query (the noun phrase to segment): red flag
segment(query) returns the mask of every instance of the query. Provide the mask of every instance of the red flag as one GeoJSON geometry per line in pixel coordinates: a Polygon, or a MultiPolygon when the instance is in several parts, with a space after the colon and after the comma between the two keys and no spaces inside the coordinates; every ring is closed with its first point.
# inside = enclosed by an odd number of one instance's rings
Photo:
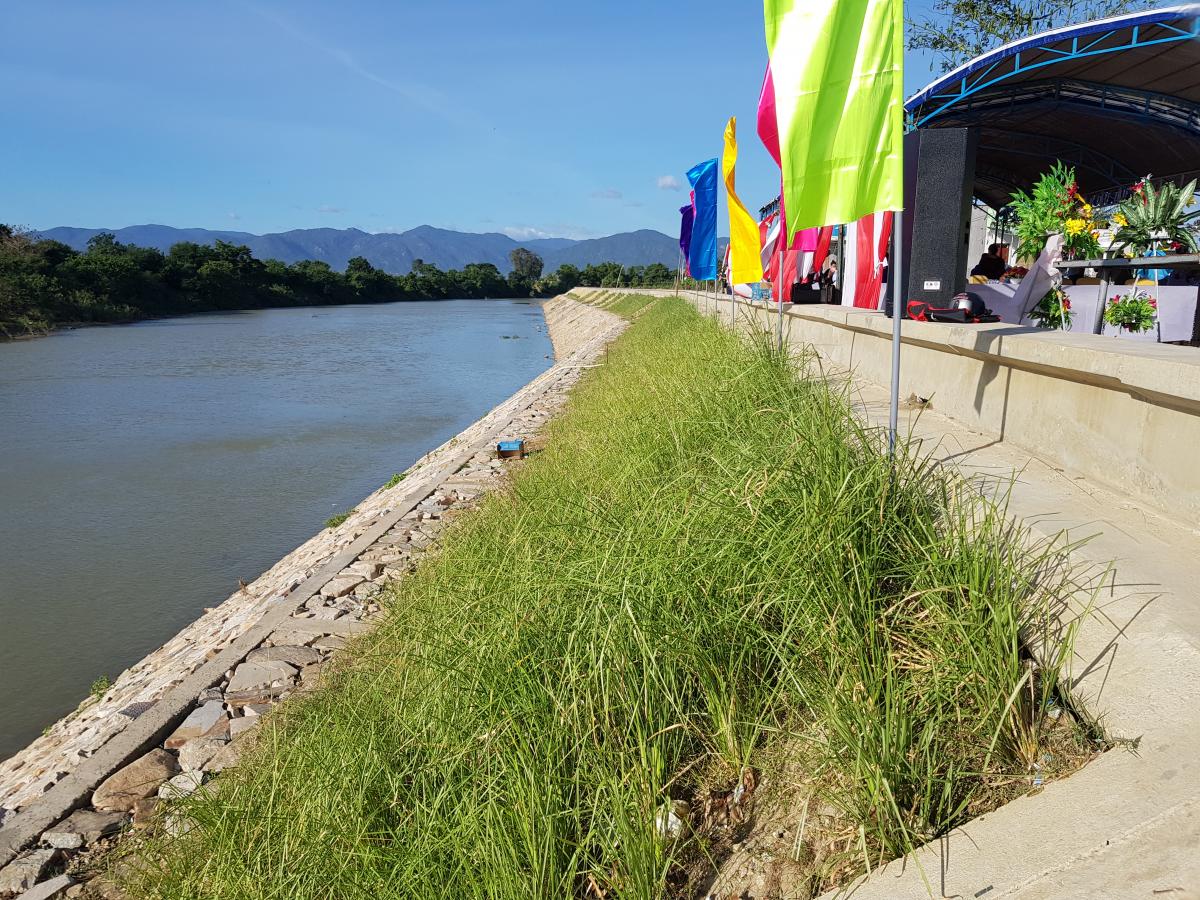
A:
{"type": "Polygon", "coordinates": [[[868,214],[858,221],[856,228],[856,250],[857,268],[855,284],[854,307],[878,310],[882,283],[882,262],[886,255],[891,232],[893,214],[886,211],[877,221],[875,214],[868,214]]]}
{"type": "Polygon", "coordinates": [[[824,226],[819,231],[818,238],[814,254],[814,268],[820,270],[824,265],[825,259],[829,253],[834,226],[824,226]]]}

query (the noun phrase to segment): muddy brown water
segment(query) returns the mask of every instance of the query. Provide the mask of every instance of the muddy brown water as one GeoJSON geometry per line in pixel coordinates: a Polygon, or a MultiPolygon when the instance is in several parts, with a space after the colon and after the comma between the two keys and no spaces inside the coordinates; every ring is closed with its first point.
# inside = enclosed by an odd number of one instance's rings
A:
{"type": "Polygon", "coordinates": [[[461,430],[551,365],[552,351],[539,306],[513,301],[454,300],[219,314],[65,331],[40,339],[0,344],[0,759],[11,755],[82,700],[97,677],[114,677],[273,563],[416,459],[461,430]]]}

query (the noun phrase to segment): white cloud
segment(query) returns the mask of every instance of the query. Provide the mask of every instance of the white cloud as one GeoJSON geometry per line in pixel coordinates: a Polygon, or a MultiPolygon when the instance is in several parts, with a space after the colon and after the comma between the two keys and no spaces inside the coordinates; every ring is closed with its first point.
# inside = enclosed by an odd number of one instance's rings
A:
{"type": "Polygon", "coordinates": [[[235,212],[229,212],[227,215],[229,219],[237,221],[241,219],[240,213],[235,212]]]}
{"type": "Polygon", "coordinates": [[[567,238],[575,240],[589,239],[598,236],[596,232],[583,227],[567,223],[557,223],[544,226],[514,225],[504,226],[498,230],[515,240],[531,240],[547,238],[567,238]]]}
{"type": "Polygon", "coordinates": [[[515,240],[526,240],[548,238],[557,236],[550,233],[542,229],[531,226],[506,226],[500,229],[504,234],[515,240]]]}
{"type": "Polygon", "coordinates": [[[340,214],[346,211],[344,208],[327,205],[322,205],[316,209],[316,212],[324,214],[340,214]]]}
{"type": "Polygon", "coordinates": [[[623,195],[621,191],[611,188],[594,191],[591,195],[593,199],[618,200],[622,199],[623,195]]]}
{"type": "Polygon", "coordinates": [[[660,190],[671,191],[679,191],[682,187],[682,183],[676,176],[670,175],[664,175],[658,177],[656,182],[657,186],[660,190]]]}

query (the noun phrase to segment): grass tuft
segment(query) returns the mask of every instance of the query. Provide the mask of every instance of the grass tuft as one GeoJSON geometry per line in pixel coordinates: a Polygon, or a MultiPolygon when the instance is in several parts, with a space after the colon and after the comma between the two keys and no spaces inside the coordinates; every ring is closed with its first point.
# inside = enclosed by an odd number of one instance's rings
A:
{"type": "Polygon", "coordinates": [[[328,518],[325,522],[325,528],[330,529],[336,528],[345,522],[356,510],[351,509],[334,515],[328,518]]]}
{"type": "Polygon", "coordinates": [[[140,847],[140,895],[178,898],[650,898],[695,894],[689,871],[710,846],[700,831],[669,840],[660,834],[673,800],[691,803],[694,824],[706,789],[740,783],[783,746],[803,756],[813,778],[854,823],[849,872],[903,853],[949,829],[1029,782],[1030,766],[1047,745],[1048,717],[1072,635],[1053,624],[1072,587],[1056,548],[1035,548],[993,508],[903,447],[894,471],[879,453],[879,435],[859,424],[841,390],[815,377],[797,379],[790,364],[764,346],[747,347],[676,299],[652,305],[578,388],[543,452],[522,467],[510,488],[450,529],[440,558],[397,586],[380,628],[357,642],[314,695],[287,703],[261,726],[259,742],[245,764],[183,803],[194,827],[174,838],[159,834],[140,847]],[[1036,639],[1047,664],[1034,666],[1023,646],[1036,639]]]}
{"type": "Polygon", "coordinates": [[[90,687],[89,692],[93,698],[98,699],[104,696],[112,686],[110,678],[106,675],[101,675],[93,681],[90,687]]]}

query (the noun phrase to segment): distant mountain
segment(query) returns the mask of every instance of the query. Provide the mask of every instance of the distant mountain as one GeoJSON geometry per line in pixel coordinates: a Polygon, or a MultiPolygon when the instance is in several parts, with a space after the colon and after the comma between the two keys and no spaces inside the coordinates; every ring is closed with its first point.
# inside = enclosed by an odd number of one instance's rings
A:
{"type": "Polygon", "coordinates": [[[674,270],[680,250],[678,240],[654,230],[641,230],[594,239],[577,241],[560,249],[543,251],[537,250],[543,257],[546,269],[551,272],[566,262],[580,267],[611,261],[618,262],[626,266],[638,265],[643,266],[658,262],[674,270]]]}
{"type": "Polygon", "coordinates": [[[322,260],[342,271],[351,257],[364,256],[375,266],[394,274],[407,274],[416,258],[445,270],[459,269],[470,263],[493,263],[505,274],[511,269],[509,255],[516,247],[526,247],[542,256],[549,272],[568,262],[577,266],[613,261],[628,266],[660,262],[674,269],[679,248],[675,239],[654,230],[642,230],[589,240],[552,238],[517,241],[501,233],[464,233],[424,225],[399,234],[388,233],[374,234],[355,229],[306,229],[260,235],[243,232],[177,228],[150,224],[117,229],[53,228],[40,232],[41,236],[60,241],[82,251],[92,236],[110,230],[120,242],[166,250],[182,240],[210,245],[219,239],[248,246],[258,259],[275,258],[287,263],[308,259],[322,260]]]}

